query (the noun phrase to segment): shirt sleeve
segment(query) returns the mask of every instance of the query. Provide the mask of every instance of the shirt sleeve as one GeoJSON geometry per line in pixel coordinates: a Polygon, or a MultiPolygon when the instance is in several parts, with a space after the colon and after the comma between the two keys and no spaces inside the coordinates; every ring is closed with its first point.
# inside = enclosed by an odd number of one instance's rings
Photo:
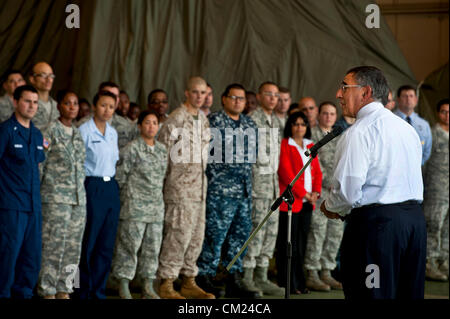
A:
{"type": "Polygon", "coordinates": [[[352,208],[359,207],[362,199],[362,188],[365,183],[369,167],[371,147],[368,138],[359,131],[354,131],[349,134],[344,135],[338,143],[336,151],[336,156],[337,160],[335,164],[330,195],[326,199],[325,206],[327,210],[344,215],[348,214],[352,208]]]}
{"type": "Polygon", "coordinates": [[[422,161],[422,165],[426,164],[425,163],[429,158],[431,154],[432,144],[432,135],[431,130],[429,124],[425,122],[425,133],[426,131],[425,137],[423,151],[422,161]]]}
{"type": "Polygon", "coordinates": [[[9,134],[8,134],[6,125],[4,124],[0,124],[0,158],[2,158],[7,146],[9,138],[9,134]]]}

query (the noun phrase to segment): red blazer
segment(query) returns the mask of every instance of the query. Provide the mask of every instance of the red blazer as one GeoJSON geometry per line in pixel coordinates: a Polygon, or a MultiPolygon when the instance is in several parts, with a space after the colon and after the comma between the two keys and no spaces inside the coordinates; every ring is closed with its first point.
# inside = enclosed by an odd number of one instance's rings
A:
{"type": "MultiPolygon", "coordinates": [[[[280,196],[289,184],[303,167],[303,162],[298,150],[297,147],[288,144],[289,138],[284,138],[281,143],[280,158],[278,171],[280,192],[280,196]]],[[[293,213],[297,213],[301,211],[303,204],[303,199],[307,192],[304,187],[304,172],[294,185],[293,190],[295,201],[292,210],[293,213]]],[[[322,174],[318,158],[317,156],[310,164],[312,181],[312,191],[315,192],[321,193],[322,181],[322,174]]],[[[283,201],[279,209],[282,211],[288,211],[288,205],[283,201]]],[[[315,144],[311,143],[306,147],[309,149],[315,144]]]]}

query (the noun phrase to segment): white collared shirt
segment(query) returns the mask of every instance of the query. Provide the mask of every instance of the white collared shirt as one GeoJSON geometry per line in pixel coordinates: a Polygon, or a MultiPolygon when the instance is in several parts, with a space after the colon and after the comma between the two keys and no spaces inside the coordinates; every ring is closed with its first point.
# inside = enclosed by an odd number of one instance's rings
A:
{"type": "Polygon", "coordinates": [[[344,132],[337,145],[332,182],[332,187],[330,195],[326,200],[325,206],[327,210],[345,215],[349,213],[351,209],[371,204],[388,204],[397,203],[409,200],[423,201],[423,185],[421,169],[422,155],[422,146],[418,135],[412,126],[385,108],[378,102],[372,102],[359,110],[355,123],[344,132]]]}

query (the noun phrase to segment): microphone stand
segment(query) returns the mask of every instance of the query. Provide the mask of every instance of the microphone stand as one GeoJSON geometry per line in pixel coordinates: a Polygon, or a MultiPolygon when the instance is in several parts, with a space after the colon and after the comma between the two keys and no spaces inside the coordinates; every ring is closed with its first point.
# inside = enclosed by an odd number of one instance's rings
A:
{"type": "Polygon", "coordinates": [[[262,227],[274,211],[280,206],[283,201],[287,203],[288,207],[287,240],[287,249],[286,253],[287,257],[287,277],[285,293],[285,299],[289,299],[290,295],[290,280],[291,260],[292,256],[291,233],[292,204],[294,203],[295,199],[292,192],[292,188],[298,179],[303,173],[317,155],[317,150],[313,151],[309,150],[306,152],[310,153],[310,159],[297,174],[281,195],[273,203],[269,211],[263,220],[253,231],[238,253],[228,265],[226,268],[228,272],[233,265],[246,248],[250,242],[256,234],[262,227]]]}

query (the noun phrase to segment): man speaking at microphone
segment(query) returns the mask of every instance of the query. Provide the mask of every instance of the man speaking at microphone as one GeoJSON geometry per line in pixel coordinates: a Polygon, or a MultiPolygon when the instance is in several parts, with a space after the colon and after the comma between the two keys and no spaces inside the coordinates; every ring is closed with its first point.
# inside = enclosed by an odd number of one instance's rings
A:
{"type": "Polygon", "coordinates": [[[422,149],[419,137],[413,127],[383,107],[388,97],[388,84],[381,71],[375,67],[363,66],[351,69],[347,72],[336,95],[340,102],[344,116],[356,117],[355,123],[346,131],[338,142],[330,195],[326,199],[321,206],[321,211],[329,218],[341,218],[347,220],[342,243],[341,260],[343,289],[346,299],[424,299],[426,251],[426,224],[420,204],[423,199],[423,186],[421,170],[422,149]]]}

